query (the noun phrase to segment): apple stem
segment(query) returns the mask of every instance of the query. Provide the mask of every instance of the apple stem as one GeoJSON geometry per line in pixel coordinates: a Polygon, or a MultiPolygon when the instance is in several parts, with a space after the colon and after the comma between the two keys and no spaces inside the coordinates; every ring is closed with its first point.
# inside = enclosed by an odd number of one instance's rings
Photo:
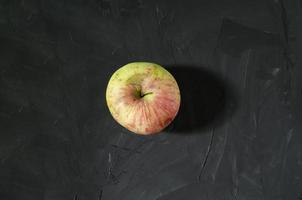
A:
{"type": "Polygon", "coordinates": [[[140,94],[140,96],[141,98],[147,95],[152,94],[154,93],[152,92],[148,92],[144,94],[140,94]]]}

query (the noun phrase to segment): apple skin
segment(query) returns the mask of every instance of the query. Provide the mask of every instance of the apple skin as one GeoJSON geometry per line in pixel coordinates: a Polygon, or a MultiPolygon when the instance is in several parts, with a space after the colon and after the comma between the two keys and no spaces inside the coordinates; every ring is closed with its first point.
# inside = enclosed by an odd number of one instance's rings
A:
{"type": "Polygon", "coordinates": [[[170,124],[176,116],[179,110],[181,98],[179,88],[177,83],[173,76],[164,68],[157,64],[146,62],[132,62],[118,69],[111,77],[108,84],[106,92],[106,101],[110,112],[115,120],[121,125],[132,132],[142,135],[148,135],[158,133],[170,124]]]}

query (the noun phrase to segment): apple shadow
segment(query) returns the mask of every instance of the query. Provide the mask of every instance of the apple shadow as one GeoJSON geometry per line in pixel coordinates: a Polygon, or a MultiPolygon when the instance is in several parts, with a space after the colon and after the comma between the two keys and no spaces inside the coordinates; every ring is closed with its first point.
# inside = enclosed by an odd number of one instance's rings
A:
{"type": "Polygon", "coordinates": [[[215,74],[199,67],[181,66],[169,66],[165,68],[174,76],[178,83],[181,94],[181,103],[179,111],[176,117],[170,125],[165,130],[166,132],[187,134],[194,133],[201,133],[205,130],[219,127],[232,116],[236,109],[236,96],[230,84],[215,74]]]}

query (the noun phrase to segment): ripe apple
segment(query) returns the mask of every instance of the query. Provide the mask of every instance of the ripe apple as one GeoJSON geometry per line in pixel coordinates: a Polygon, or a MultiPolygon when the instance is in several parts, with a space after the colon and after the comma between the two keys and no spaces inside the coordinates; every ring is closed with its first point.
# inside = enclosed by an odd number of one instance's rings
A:
{"type": "Polygon", "coordinates": [[[170,124],[177,115],[180,105],[181,98],[179,88],[177,83],[173,76],[165,69],[158,64],[145,62],[134,62],[126,65],[117,70],[111,77],[108,84],[106,92],[106,99],[108,107],[114,119],[125,128],[137,134],[146,135],[158,133],[170,124]]]}

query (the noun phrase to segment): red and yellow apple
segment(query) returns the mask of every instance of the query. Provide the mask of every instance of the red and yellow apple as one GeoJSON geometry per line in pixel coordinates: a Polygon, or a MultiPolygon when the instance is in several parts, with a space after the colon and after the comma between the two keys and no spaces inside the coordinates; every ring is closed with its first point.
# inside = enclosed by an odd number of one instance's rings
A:
{"type": "Polygon", "coordinates": [[[109,110],[113,117],[120,125],[137,134],[146,135],[158,133],[170,124],[177,115],[180,105],[181,97],[179,88],[177,83],[173,76],[164,68],[158,64],[145,62],[133,62],[135,63],[130,63],[118,69],[111,77],[108,84],[106,92],[106,99],[109,110]]]}

